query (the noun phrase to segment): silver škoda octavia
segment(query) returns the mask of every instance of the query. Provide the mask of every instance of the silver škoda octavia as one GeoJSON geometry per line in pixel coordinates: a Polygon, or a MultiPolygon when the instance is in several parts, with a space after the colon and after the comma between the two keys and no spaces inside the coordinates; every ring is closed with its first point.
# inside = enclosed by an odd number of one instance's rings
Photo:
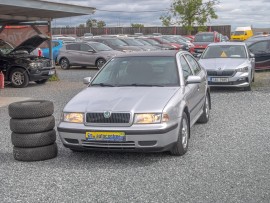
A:
{"type": "Polygon", "coordinates": [[[206,72],[188,52],[183,51],[179,52],[171,51],[158,51],[149,53],[143,52],[116,56],[106,63],[93,79],[85,77],[84,82],[90,85],[69,101],[63,110],[62,117],[58,127],[58,131],[64,146],[74,151],[95,150],[142,151],[148,151],[152,152],[163,151],[169,151],[173,155],[183,155],[187,152],[190,135],[190,129],[196,122],[207,123],[209,119],[210,99],[210,94],[207,82],[206,72]]]}

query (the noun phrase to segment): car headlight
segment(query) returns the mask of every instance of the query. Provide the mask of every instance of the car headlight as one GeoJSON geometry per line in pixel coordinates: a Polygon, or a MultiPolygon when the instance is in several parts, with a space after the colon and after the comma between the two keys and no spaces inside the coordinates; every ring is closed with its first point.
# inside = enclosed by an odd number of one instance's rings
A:
{"type": "Polygon", "coordinates": [[[238,73],[239,72],[248,72],[249,70],[249,68],[247,67],[242,67],[244,68],[240,68],[236,69],[238,73]]]}
{"type": "Polygon", "coordinates": [[[140,114],[135,114],[134,123],[135,124],[155,124],[163,122],[165,122],[169,121],[169,117],[168,114],[164,113],[165,114],[157,113],[142,113],[140,114]]]}
{"type": "Polygon", "coordinates": [[[31,63],[28,65],[32,68],[38,68],[42,67],[42,63],[31,63]]]}
{"type": "Polygon", "coordinates": [[[63,113],[62,119],[61,120],[65,122],[78,123],[83,123],[84,119],[84,114],[82,113],[63,113]]]}

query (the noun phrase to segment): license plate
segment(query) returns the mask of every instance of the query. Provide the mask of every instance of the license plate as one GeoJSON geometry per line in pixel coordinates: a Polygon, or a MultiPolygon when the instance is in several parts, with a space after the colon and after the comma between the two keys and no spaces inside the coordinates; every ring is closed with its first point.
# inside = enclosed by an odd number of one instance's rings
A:
{"type": "Polygon", "coordinates": [[[229,82],[229,79],[227,78],[211,78],[211,81],[214,82],[229,82]]]}
{"type": "Polygon", "coordinates": [[[126,137],[124,132],[86,132],[86,140],[89,141],[97,140],[100,141],[117,141],[122,142],[120,141],[125,141],[125,139],[126,137]]]}
{"type": "Polygon", "coordinates": [[[50,70],[48,74],[48,75],[52,75],[55,74],[55,70],[50,70]]]}

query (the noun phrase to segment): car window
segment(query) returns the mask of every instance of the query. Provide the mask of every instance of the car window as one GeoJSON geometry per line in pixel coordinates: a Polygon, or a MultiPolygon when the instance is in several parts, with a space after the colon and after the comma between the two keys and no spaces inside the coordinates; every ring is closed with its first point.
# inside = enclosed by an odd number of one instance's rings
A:
{"type": "Polygon", "coordinates": [[[89,50],[93,50],[89,45],[85,44],[80,44],[80,51],[88,52],[89,50]]]}
{"type": "Polygon", "coordinates": [[[79,51],[80,49],[80,45],[78,44],[68,44],[67,46],[66,44],[66,49],[69,50],[75,50],[79,51]]]}
{"type": "Polygon", "coordinates": [[[258,42],[254,44],[249,47],[250,51],[255,54],[259,53],[270,52],[269,47],[270,49],[269,44],[269,42],[267,41],[260,41],[262,42],[258,42]]]}
{"type": "Polygon", "coordinates": [[[193,70],[194,74],[197,75],[201,70],[201,68],[195,59],[189,55],[186,54],[185,57],[186,57],[188,62],[189,62],[190,65],[192,70],[193,70]]]}
{"type": "Polygon", "coordinates": [[[179,76],[177,67],[175,57],[148,56],[146,57],[140,56],[131,56],[129,57],[121,57],[112,59],[99,73],[92,83],[93,85],[101,83],[110,84],[116,86],[128,86],[132,85],[145,86],[179,86],[179,76]]]}
{"type": "Polygon", "coordinates": [[[182,68],[184,79],[187,80],[188,76],[193,75],[192,71],[189,65],[186,60],[182,55],[180,58],[180,63],[182,68]]]}
{"type": "Polygon", "coordinates": [[[97,43],[99,42],[95,43],[91,43],[92,48],[93,48],[97,51],[110,51],[114,49],[112,49],[106,45],[102,43],[97,43]]]}

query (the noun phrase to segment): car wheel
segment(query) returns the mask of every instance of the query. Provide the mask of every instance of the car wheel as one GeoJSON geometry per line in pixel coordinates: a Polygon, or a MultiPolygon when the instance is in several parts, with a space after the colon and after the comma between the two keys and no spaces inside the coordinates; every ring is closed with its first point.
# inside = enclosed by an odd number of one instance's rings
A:
{"type": "Polygon", "coordinates": [[[12,132],[11,137],[12,144],[16,147],[24,148],[39,147],[45,146],[53,144],[56,140],[56,133],[54,129],[49,131],[39,133],[35,133],[31,134],[31,133],[24,134],[16,133],[12,132]]]}
{"type": "Polygon", "coordinates": [[[96,65],[98,69],[102,68],[102,66],[107,62],[103,59],[98,59],[96,63],[96,65]]]}
{"type": "Polygon", "coordinates": [[[41,79],[43,80],[34,81],[38,84],[43,84],[47,82],[49,80],[47,79],[41,79]]]}
{"type": "Polygon", "coordinates": [[[41,161],[54,158],[57,156],[58,152],[57,144],[55,142],[54,144],[40,147],[28,148],[24,148],[14,147],[13,150],[13,155],[15,160],[22,161],[30,162],[31,161],[41,161]]]}
{"type": "Polygon", "coordinates": [[[60,67],[65,70],[70,68],[69,60],[66,58],[62,58],[60,61],[60,67]]]}
{"type": "Polygon", "coordinates": [[[181,156],[185,154],[187,152],[189,139],[190,135],[189,121],[187,116],[186,113],[183,113],[182,120],[181,118],[180,128],[179,130],[177,143],[174,145],[170,152],[172,153],[170,154],[177,156],[181,156]]]}
{"type": "Polygon", "coordinates": [[[26,87],[29,83],[29,77],[26,70],[21,68],[15,68],[15,69],[11,71],[10,78],[11,83],[13,87],[20,88],[26,87]]]}
{"type": "Polygon", "coordinates": [[[210,111],[210,102],[209,95],[207,92],[204,105],[203,109],[203,113],[200,117],[197,122],[200,123],[207,123],[209,121],[210,111]]]}
{"type": "Polygon", "coordinates": [[[50,116],[41,118],[25,119],[10,119],[10,129],[12,132],[24,134],[31,133],[36,133],[48,131],[52,130],[55,126],[55,120],[54,116],[50,116]]]}
{"type": "Polygon", "coordinates": [[[28,119],[35,118],[33,119],[50,116],[52,115],[54,111],[54,107],[53,102],[45,100],[28,100],[24,101],[11,103],[8,107],[8,111],[9,115],[11,118],[20,119],[28,119]]]}

